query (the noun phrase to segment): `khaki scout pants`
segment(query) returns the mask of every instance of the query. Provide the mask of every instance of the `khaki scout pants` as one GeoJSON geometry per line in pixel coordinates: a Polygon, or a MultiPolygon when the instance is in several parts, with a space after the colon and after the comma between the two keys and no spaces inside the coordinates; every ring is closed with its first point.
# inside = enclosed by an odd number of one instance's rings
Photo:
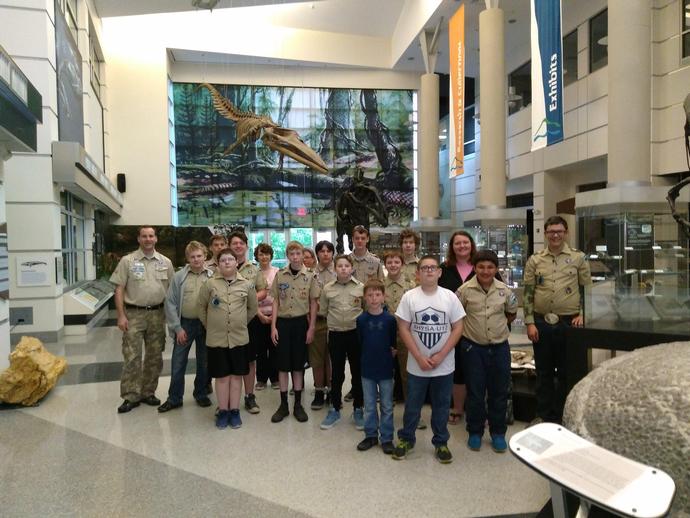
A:
{"type": "Polygon", "coordinates": [[[155,394],[163,364],[162,355],[165,343],[165,320],[164,309],[151,310],[127,308],[126,312],[129,324],[129,330],[123,334],[122,350],[124,362],[121,378],[121,398],[136,402],[142,399],[155,394]],[[144,346],[144,360],[142,369],[142,342],[144,346]]]}

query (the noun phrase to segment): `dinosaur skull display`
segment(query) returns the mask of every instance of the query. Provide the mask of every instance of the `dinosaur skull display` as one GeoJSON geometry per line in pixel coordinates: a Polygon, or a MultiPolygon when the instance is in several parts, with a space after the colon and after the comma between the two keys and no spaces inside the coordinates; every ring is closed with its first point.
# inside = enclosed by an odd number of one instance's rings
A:
{"type": "Polygon", "coordinates": [[[261,138],[266,146],[282,155],[286,155],[303,164],[319,172],[324,173],[328,172],[326,165],[318,154],[301,139],[296,131],[277,126],[275,127],[266,127],[261,138]]]}

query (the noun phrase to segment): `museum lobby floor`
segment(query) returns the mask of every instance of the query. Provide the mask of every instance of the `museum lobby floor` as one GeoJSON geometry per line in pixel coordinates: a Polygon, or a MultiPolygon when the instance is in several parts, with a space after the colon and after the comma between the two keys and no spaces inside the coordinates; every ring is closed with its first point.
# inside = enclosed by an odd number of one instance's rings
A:
{"type": "MultiPolygon", "coordinates": [[[[430,429],[419,431],[416,447],[406,460],[398,462],[383,454],[379,447],[363,453],[354,448],[364,435],[345,417],[333,430],[323,431],[318,426],[326,411],[307,410],[309,422],[301,424],[290,417],[280,424],[271,424],[270,416],[278,405],[279,393],[269,389],[256,393],[261,413],[254,416],[242,411],[243,427],[237,430],[214,428],[213,408],[198,408],[190,394],[193,375],[188,375],[184,407],[162,415],[144,404],[127,414],[119,414],[120,332],[112,325],[93,329],[87,337],[71,337],[46,345],[52,352],[66,356],[70,369],[57,387],[35,408],[0,410],[0,455],[2,459],[0,505],[2,517],[49,516],[246,516],[303,516],[328,517],[381,516],[534,516],[548,500],[548,483],[509,454],[495,454],[486,441],[480,453],[467,450],[464,425],[452,426],[449,447],[454,455],[454,463],[444,466],[434,460],[430,429]]],[[[165,349],[165,366],[156,395],[164,401],[169,382],[170,346],[165,349]]],[[[401,423],[403,406],[395,405],[396,428],[401,423]]],[[[525,423],[516,422],[509,430],[509,435],[525,428],[525,423]]],[[[430,408],[425,407],[423,415],[428,424],[430,408]]],[[[308,370],[308,393],[313,386],[308,370]]]]}

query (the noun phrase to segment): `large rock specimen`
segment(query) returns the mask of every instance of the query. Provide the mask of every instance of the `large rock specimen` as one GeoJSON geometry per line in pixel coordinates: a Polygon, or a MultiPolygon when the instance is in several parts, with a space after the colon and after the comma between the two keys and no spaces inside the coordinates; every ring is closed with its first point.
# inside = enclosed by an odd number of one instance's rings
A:
{"type": "Polygon", "coordinates": [[[30,406],[34,405],[54,387],[59,377],[66,371],[67,365],[65,358],[56,356],[46,350],[41,342],[36,338],[24,336],[10,355],[10,366],[0,374],[0,402],[30,406]]]}
{"type": "Polygon", "coordinates": [[[673,516],[690,516],[690,342],[675,342],[640,349],[604,362],[576,385],[568,396],[565,408],[564,423],[567,428],[598,445],[639,462],[661,468],[675,480],[677,491],[671,511],[673,516]]]}

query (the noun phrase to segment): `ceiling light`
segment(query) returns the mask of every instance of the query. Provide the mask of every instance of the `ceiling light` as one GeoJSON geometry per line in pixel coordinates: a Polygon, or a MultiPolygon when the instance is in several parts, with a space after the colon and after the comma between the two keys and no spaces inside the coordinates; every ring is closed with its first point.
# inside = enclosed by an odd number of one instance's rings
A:
{"type": "Polygon", "coordinates": [[[598,44],[602,46],[607,46],[608,44],[608,37],[606,36],[604,36],[597,41],[598,44]]]}
{"type": "Polygon", "coordinates": [[[194,7],[202,9],[206,9],[211,10],[216,7],[220,0],[192,0],[191,4],[194,7]]]}
{"type": "Polygon", "coordinates": [[[516,93],[516,87],[514,86],[510,86],[509,85],[507,98],[508,102],[514,102],[512,103],[519,101],[523,99],[522,95],[516,93]]]}
{"type": "Polygon", "coordinates": [[[509,19],[508,22],[509,24],[513,24],[516,23],[517,20],[513,18],[511,19],[509,19]]]}
{"type": "Polygon", "coordinates": [[[415,59],[413,58],[415,57],[411,56],[407,58],[408,61],[412,61],[415,59]]]}

